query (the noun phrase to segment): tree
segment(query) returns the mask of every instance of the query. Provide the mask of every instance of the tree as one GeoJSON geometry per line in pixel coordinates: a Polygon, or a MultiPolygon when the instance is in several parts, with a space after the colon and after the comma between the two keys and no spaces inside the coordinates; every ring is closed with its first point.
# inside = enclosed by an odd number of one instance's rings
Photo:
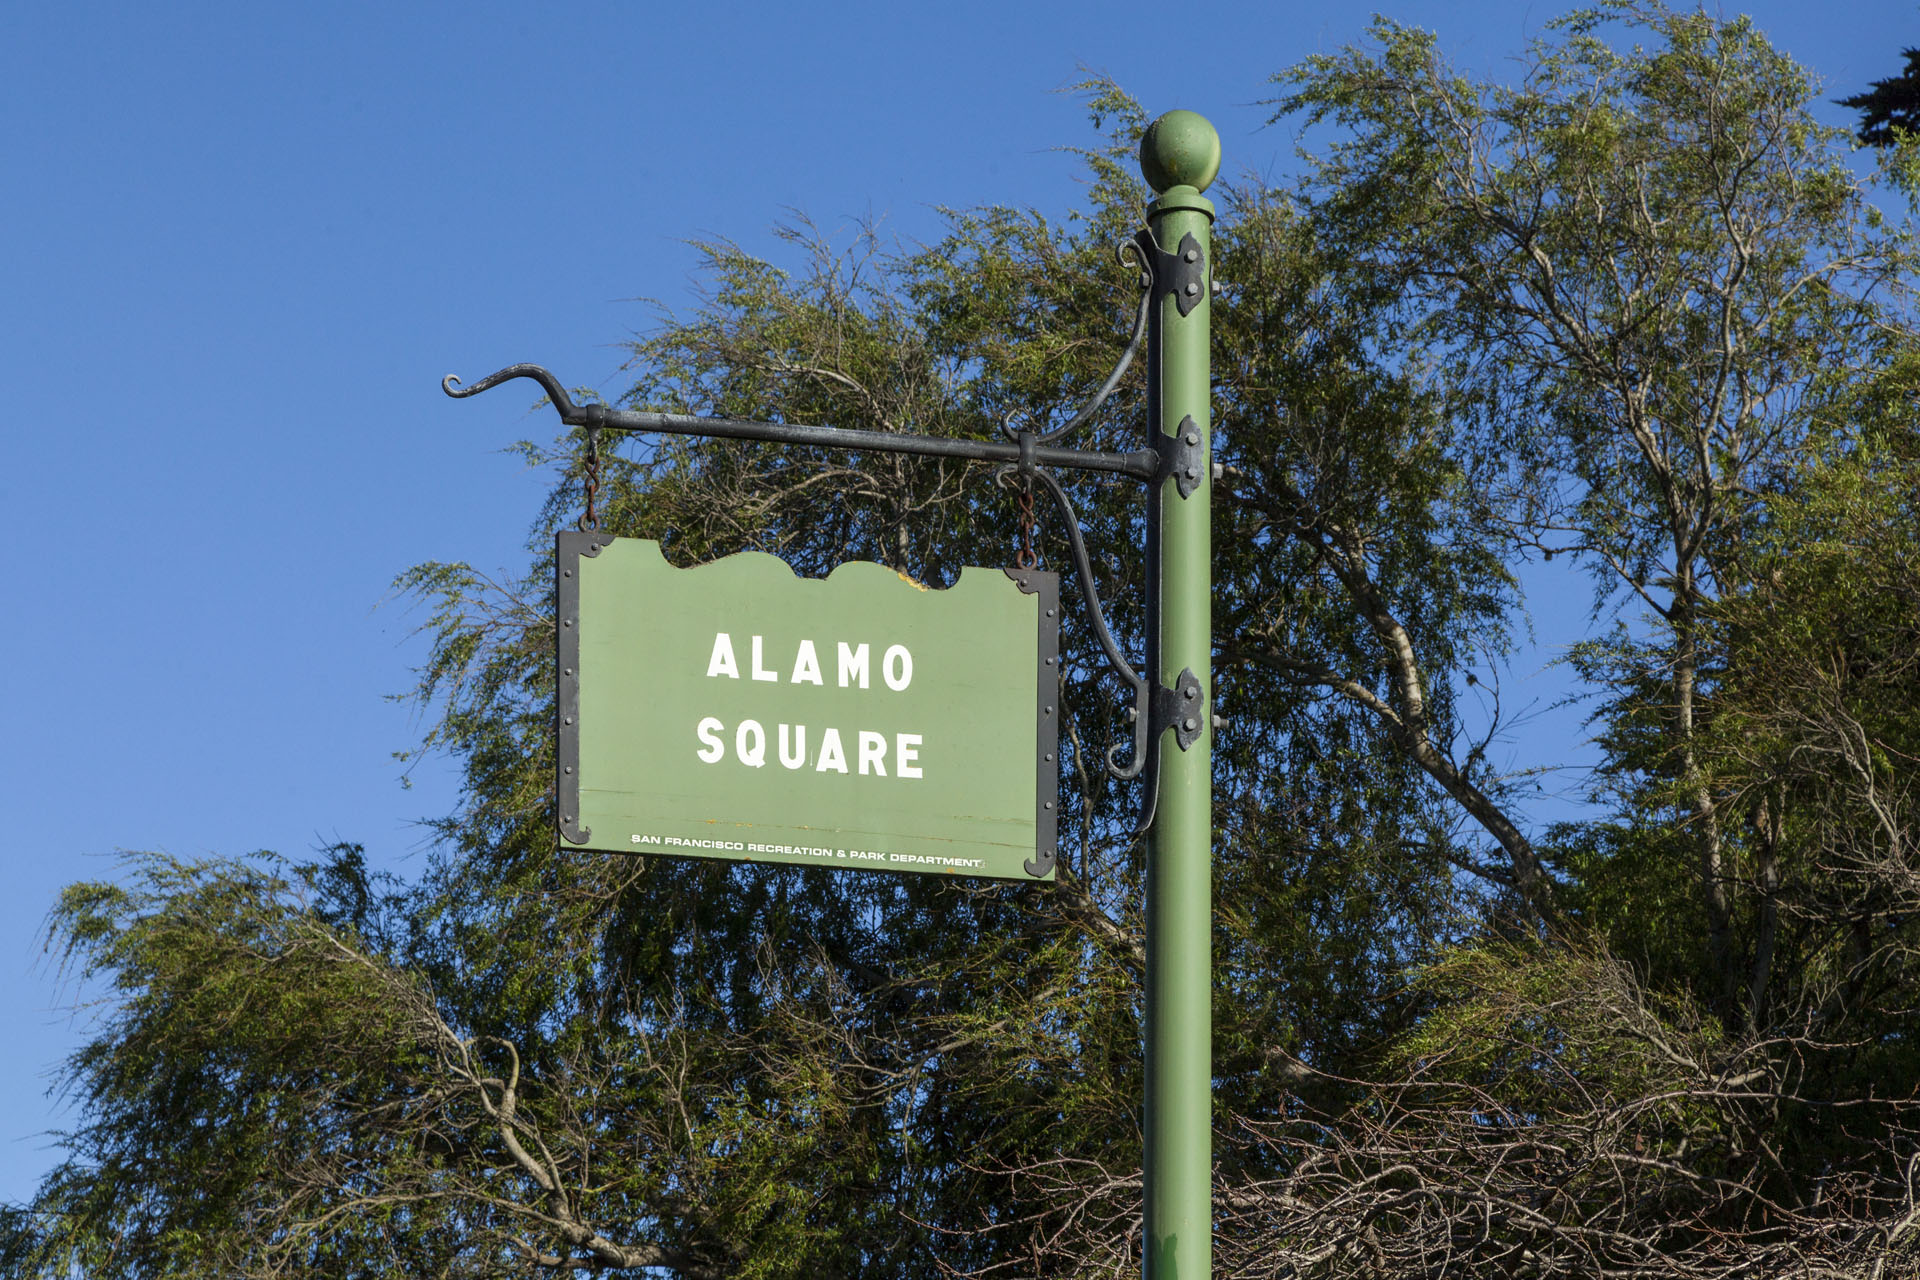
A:
{"type": "MultiPolygon", "coordinates": [[[[1808,108],[1808,78],[1742,22],[1620,5],[1556,27],[1517,87],[1474,85],[1445,66],[1432,36],[1381,22],[1372,47],[1310,60],[1286,75],[1279,111],[1334,130],[1298,184],[1229,189],[1218,228],[1218,600],[1216,1141],[1219,1268],[1224,1276],[1920,1275],[1913,1189],[1914,754],[1920,751],[1920,683],[1913,680],[1919,481],[1906,243],[1880,224],[1808,108]],[[1597,634],[1579,656],[1607,759],[1592,819],[1552,829],[1528,818],[1529,779],[1496,773],[1502,665],[1524,620],[1515,567],[1545,554],[1595,585],[1597,634]]],[[[67,1072],[83,1115],[66,1164],[1,1228],[0,1253],[24,1275],[523,1275],[585,1270],[682,1276],[1117,1275],[1138,1270],[1140,874],[1131,800],[1099,764],[1127,728],[1084,619],[1063,628],[1063,873],[1045,890],[833,871],[556,855],[552,832],[550,531],[574,518],[585,441],[526,448],[556,471],[525,579],[495,584],[461,565],[424,565],[404,582],[429,604],[428,742],[460,761],[466,788],[418,882],[382,879],[344,845],[310,863],[133,861],[120,883],[74,886],[56,909],[51,938],[113,1010],[67,1072]]],[[[1129,160],[1144,114],[1112,85],[1095,84],[1087,198],[1065,223],[1012,208],[957,213],[932,247],[835,249],[795,227],[793,272],[709,245],[706,300],[635,344],[633,405],[986,438],[1005,420],[1059,423],[1105,379],[1132,322],[1135,272],[1113,262],[1144,197],[1129,160]]],[[[1014,500],[954,465],[677,439],[623,442],[607,461],[601,521],[690,563],[751,546],[809,571],[872,557],[933,583],[1011,554],[1014,500]]],[[[1139,651],[1139,495],[1084,479],[1073,486],[1118,633],[1139,651]]],[[[1130,445],[1144,386],[1137,369],[1089,428],[1092,446],[1130,445]]]]}
{"type": "Polygon", "coordinates": [[[1901,134],[1915,132],[1916,121],[1920,121],[1920,49],[1909,48],[1901,52],[1907,64],[1901,75],[1873,82],[1869,91],[1838,100],[1838,104],[1858,111],[1862,120],[1856,136],[1865,145],[1883,148],[1894,146],[1901,134]]]}
{"type": "Polygon", "coordinates": [[[1882,232],[1841,162],[1834,135],[1808,120],[1809,78],[1745,24],[1622,6],[1617,11],[1664,40],[1659,50],[1621,54],[1593,35],[1596,15],[1573,20],[1519,88],[1483,92],[1448,77],[1427,36],[1383,27],[1383,56],[1320,59],[1304,68],[1286,105],[1352,128],[1309,182],[1322,239],[1341,245],[1350,268],[1387,281],[1475,428],[1480,455],[1512,459],[1507,475],[1489,477],[1480,499],[1517,548],[1569,553],[1593,572],[1602,592],[1625,591],[1644,611],[1642,623],[1596,640],[1579,656],[1590,679],[1628,691],[1612,719],[1624,774],[1680,808],[1696,869],[1694,891],[1724,1009],[1748,974],[1735,935],[1740,875],[1729,868],[1727,821],[1696,744],[1720,665],[1705,616],[1719,598],[1745,590],[1765,497],[1790,473],[1818,423],[1909,341],[1894,291],[1908,266],[1904,243],[1882,232]]]}

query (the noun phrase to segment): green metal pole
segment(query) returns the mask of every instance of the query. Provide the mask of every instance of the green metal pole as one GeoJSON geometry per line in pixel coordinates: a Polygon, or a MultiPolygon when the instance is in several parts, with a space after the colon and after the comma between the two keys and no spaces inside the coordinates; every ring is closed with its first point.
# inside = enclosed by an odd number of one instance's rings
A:
{"type": "Polygon", "coordinates": [[[1191,111],[1173,111],[1153,122],[1141,141],[1141,170],[1159,197],[1148,207],[1148,226],[1162,257],[1155,288],[1163,293],[1151,316],[1149,378],[1154,445],[1173,464],[1158,487],[1156,678],[1172,714],[1158,741],[1158,804],[1148,850],[1145,1111],[1145,1280],[1207,1280],[1211,1272],[1211,993],[1211,756],[1210,325],[1212,204],[1201,195],[1217,174],[1221,156],[1219,137],[1209,122],[1191,111]]]}

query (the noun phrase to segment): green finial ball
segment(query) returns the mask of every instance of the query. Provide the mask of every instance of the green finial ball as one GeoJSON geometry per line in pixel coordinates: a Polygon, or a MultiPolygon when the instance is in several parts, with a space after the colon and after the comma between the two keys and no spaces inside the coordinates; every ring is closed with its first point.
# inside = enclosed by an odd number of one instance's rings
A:
{"type": "Polygon", "coordinates": [[[1217,177],[1221,160],[1221,144],[1217,132],[1208,120],[1193,111],[1175,110],[1162,115],[1149,126],[1141,139],[1140,158],[1142,171],[1147,181],[1158,194],[1182,185],[1202,191],[1217,177]]]}

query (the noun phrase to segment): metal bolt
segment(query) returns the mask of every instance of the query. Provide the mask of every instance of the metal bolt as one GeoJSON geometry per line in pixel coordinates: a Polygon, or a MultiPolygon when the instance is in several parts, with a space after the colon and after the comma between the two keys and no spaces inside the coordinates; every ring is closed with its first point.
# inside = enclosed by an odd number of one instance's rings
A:
{"type": "Polygon", "coordinates": [[[1048,800],[1044,805],[1044,809],[1051,810],[1054,808],[1054,802],[1048,800]]]}
{"type": "Polygon", "coordinates": [[[1052,762],[1054,758],[1052,754],[1044,754],[1043,759],[1046,762],[1052,762]]]}
{"type": "Polygon", "coordinates": [[[563,719],[563,724],[567,725],[571,725],[573,723],[573,719],[571,717],[567,717],[563,719]]]}
{"type": "Polygon", "coordinates": [[[565,766],[562,773],[570,775],[573,771],[572,766],[565,766]]]}
{"type": "Polygon", "coordinates": [[[1190,732],[1197,730],[1200,724],[1197,719],[1189,717],[1184,722],[1185,729],[1190,732]]]}
{"type": "Polygon", "coordinates": [[[1188,700],[1192,700],[1198,697],[1198,690],[1190,686],[1183,690],[1184,697],[1188,700]]]}
{"type": "Polygon", "coordinates": [[[1050,715],[1053,714],[1054,709],[1052,705],[1049,705],[1044,708],[1044,714],[1050,715]]]}
{"type": "Polygon", "coordinates": [[[1212,296],[1217,297],[1222,296],[1224,289],[1223,283],[1219,279],[1214,279],[1211,284],[1212,296]]]}
{"type": "Polygon", "coordinates": [[[1184,260],[1189,263],[1196,262],[1199,257],[1198,249],[1188,248],[1183,255],[1184,260]]]}
{"type": "Polygon", "coordinates": [[[1046,665],[1050,666],[1054,664],[1055,659],[1049,656],[1046,660],[1046,665]]]}
{"type": "Polygon", "coordinates": [[[572,570],[568,569],[562,571],[564,577],[570,578],[572,575],[572,570]]]}
{"type": "Polygon", "coordinates": [[[1189,282],[1185,287],[1185,293],[1190,297],[1199,295],[1200,287],[1198,283],[1194,282],[1189,282]]]}
{"type": "Polygon", "coordinates": [[[1184,437],[1184,442],[1190,446],[1196,446],[1199,442],[1199,437],[1197,432],[1188,432],[1184,437]]]}
{"type": "Polygon", "coordinates": [[[1056,611],[1053,609],[1049,609],[1045,611],[1046,616],[1050,618],[1054,616],[1056,611]]]}
{"type": "Polygon", "coordinates": [[[1226,717],[1214,713],[1211,718],[1212,727],[1216,732],[1225,729],[1229,723],[1226,717]]]}
{"type": "Polygon", "coordinates": [[[572,620],[568,619],[563,621],[563,627],[570,628],[573,624],[572,620]]]}
{"type": "Polygon", "coordinates": [[[1211,464],[1211,471],[1212,479],[1216,482],[1221,481],[1224,477],[1224,464],[1217,461],[1211,464]]]}
{"type": "Polygon", "coordinates": [[[1198,473],[1195,468],[1189,467],[1182,470],[1182,476],[1189,481],[1197,480],[1198,473]]]}

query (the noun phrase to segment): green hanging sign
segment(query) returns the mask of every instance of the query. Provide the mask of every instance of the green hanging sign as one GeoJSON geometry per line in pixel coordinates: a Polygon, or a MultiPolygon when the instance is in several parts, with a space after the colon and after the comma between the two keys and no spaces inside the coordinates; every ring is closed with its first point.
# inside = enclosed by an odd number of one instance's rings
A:
{"type": "Polygon", "coordinates": [[[861,561],[838,566],[825,580],[800,578],[776,556],[747,552],[687,570],[669,566],[656,542],[569,531],[557,536],[559,829],[563,848],[1033,880],[1053,878],[1056,852],[1058,635],[1057,576],[1030,571],[969,568],[946,590],[932,590],[884,566],[861,561]]]}

